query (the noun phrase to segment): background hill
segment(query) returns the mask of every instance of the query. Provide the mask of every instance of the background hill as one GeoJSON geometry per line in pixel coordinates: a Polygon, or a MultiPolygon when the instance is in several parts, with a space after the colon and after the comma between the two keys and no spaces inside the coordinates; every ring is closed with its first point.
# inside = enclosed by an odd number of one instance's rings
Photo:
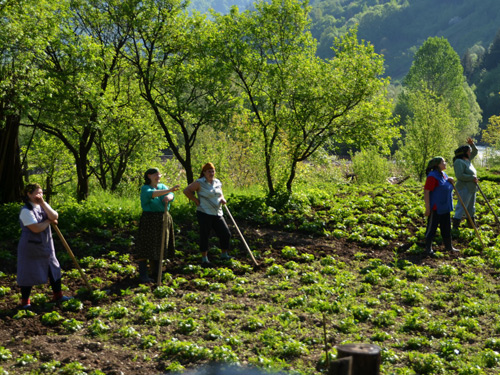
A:
{"type": "Polygon", "coordinates": [[[405,76],[411,65],[414,53],[429,36],[444,36],[459,55],[463,56],[469,48],[487,49],[500,26],[500,1],[496,0],[386,0],[359,0],[355,1],[337,0],[313,0],[311,4],[313,8],[311,13],[313,34],[320,43],[318,54],[323,57],[332,57],[332,52],[330,48],[335,37],[343,34],[348,29],[359,23],[359,37],[369,41],[374,45],[377,52],[384,54],[386,62],[386,74],[397,80],[405,76]]]}

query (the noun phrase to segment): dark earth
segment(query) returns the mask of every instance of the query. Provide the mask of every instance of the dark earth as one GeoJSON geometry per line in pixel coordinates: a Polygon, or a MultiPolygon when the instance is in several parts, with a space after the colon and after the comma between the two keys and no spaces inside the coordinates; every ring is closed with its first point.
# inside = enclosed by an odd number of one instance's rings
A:
{"type": "MultiPolygon", "coordinates": [[[[49,327],[42,324],[40,318],[45,312],[58,311],[64,316],[64,312],[59,305],[49,304],[32,308],[37,314],[36,318],[14,320],[13,317],[21,308],[15,294],[19,292],[15,280],[15,257],[9,261],[3,263],[0,269],[8,276],[0,278],[0,286],[12,289],[0,301],[0,345],[10,350],[14,359],[25,353],[39,352],[39,362],[56,360],[66,364],[76,361],[91,369],[99,369],[107,375],[122,374],[156,374],[163,373],[156,368],[157,362],[153,360],[145,360],[127,347],[126,338],[121,344],[117,338],[112,346],[80,334],[67,334],[61,326],[49,327]]],[[[364,253],[369,258],[377,258],[387,265],[394,261],[394,248],[399,254],[399,259],[405,259],[415,264],[432,266],[437,260],[417,255],[404,254],[407,246],[400,242],[393,242],[389,247],[380,249],[360,247],[355,243],[333,238],[315,237],[306,234],[285,232],[278,229],[261,227],[242,221],[239,226],[252,250],[261,253],[268,251],[267,256],[275,258],[277,263],[285,264],[287,260],[281,258],[281,249],[285,246],[295,246],[300,253],[305,252],[314,254],[316,258],[331,255],[349,265],[355,254],[364,253]]],[[[117,276],[106,290],[109,297],[102,302],[95,302],[84,300],[84,309],[72,315],[75,319],[85,322],[90,320],[85,314],[89,307],[108,304],[125,299],[131,299],[134,295],[120,296],[120,290],[137,287],[138,283],[137,278],[133,275],[123,277],[117,276]]],[[[170,273],[174,277],[181,275],[188,280],[191,276],[181,272],[186,263],[182,259],[174,258],[165,266],[164,271],[170,273]]],[[[63,284],[69,288],[66,294],[70,295],[85,285],[80,278],[63,279],[63,284]]],[[[95,277],[105,278],[105,271],[91,268],[85,271],[89,280],[95,277]]],[[[253,264],[247,255],[245,249],[242,245],[236,258],[247,264],[253,264]]],[[[253,266],[253,273],[265,274],[266,266],[253,266]]],[[[54,234],[54,241],[59,255],[65,250],[54,234]]],[[[3,248],[9,247],[15,255],[16,244],[14,240],[10,244],[3,243],[3,248]]],[[[134,249],[125,248],[112,248],[120,253],[129,253],[134,249]]],[[[103,241],[87,233],[85,241],[103,241]]],[[[61,262],[64,270],[72,268],[71,262],[61,262]]],[[[131,233],[122,232],[113,234],[125,237],[131,233]]],[[[43,290],[46,294],[50,295],[50,289],[47,285],[43,290]]],[[[236,229],[232,228],[233,236],[237,235],[236,229]]],[[[157,351],[151,351],[151,356],[157,355],[157,351]]],[[[40,293],[40,287],[32,293],[40,293]]],[[[83,256],[74,251],[77,257],[83,256]]],[[[449,253],[449,257],[456,256],[449,253]]]]}

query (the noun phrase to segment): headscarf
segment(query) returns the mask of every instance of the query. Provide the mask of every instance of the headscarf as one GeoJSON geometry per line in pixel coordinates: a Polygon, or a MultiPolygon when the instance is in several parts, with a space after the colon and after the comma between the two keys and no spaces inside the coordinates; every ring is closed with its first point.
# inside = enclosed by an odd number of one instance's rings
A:
{"type": "Polygon", "coordinates": [[[461,146],[454,151],[455,155],[453,159],[453,163],[456,159],[468,158],[468,151],[470,151],[473,149],[468,145],[463,145],[465,146],[461,146]]]}
{"type": "Polygon", "coordinates": [[[157,168],[150,168],[145,172],[144,177],[144,184],[147,185],[151,184],[151,181],[149,177],[147,176],[149,175],[157,173],[159,173],[159,169],[157,168]]]}
{"type": "Polygon", "coordinates": [[[426,170],[426,175],[427,175],[433,170],[437,170],[439,165],[444,159],[443,157],[438,156],[436,157],[435,157],[429,161],[426,170]]]}
{"type": "Polygon", "coordinates": [[[204,172],[210,169],[214,169],[215,171],[215,167],[213,163],[209,162],[207,163],[203,166],[201,171],[200,178],[204,177],[204,172]]]}

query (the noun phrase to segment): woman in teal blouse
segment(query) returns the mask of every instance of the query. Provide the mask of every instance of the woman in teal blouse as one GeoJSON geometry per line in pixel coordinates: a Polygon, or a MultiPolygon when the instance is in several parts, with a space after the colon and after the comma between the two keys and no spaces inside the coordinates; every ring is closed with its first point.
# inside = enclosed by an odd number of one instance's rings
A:
{"type": "Polygon", "coordinates": [[[168,211],[171,203],[174,199],[174,191],[178,191],[179,185],[169,188],[160,182],[161,174],[157,168],[150,168],[145,172],[144,177],[145,182],[141,189],[140,199],[143,212],[140,219],[138,237],[136,251],[136,256],[139,266],[139,278],[141,282],[149,282],[154,281],[148,277],[148,265],[147,261],[149,260],[153,276],[157,273],[159,266],[163,232],[165,226],[165,247],[168,257],[173,256],[174,252],[175,242],[173,226],[173,221],[168,211]],[[164,213],[166,219],[164,223],[164,213]]]}

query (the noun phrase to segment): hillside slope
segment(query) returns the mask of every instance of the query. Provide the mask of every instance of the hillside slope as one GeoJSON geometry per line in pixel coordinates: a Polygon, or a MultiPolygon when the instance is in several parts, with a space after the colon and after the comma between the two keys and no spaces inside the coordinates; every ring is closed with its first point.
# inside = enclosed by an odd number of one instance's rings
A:
{"type": "Polygon", "coordinates": [[[359,38],[372,42],[377,52],[384,54],[386,61],[386,74],[394,79],[400,79],[406,74],[410,66],[415,52],[428,37],[439,36],[446,38],[461,57],[468,48],[478,45],[488,48],[500,26],[500,1],[496,0],[391,0],[362,0],[356,1],[334,0],[312,0],[312,32],[320,43],[319,54],[323,57],[332,57],[331,47],[334,37],[341,35],[349,28],[359,23],[359,38]]]}

